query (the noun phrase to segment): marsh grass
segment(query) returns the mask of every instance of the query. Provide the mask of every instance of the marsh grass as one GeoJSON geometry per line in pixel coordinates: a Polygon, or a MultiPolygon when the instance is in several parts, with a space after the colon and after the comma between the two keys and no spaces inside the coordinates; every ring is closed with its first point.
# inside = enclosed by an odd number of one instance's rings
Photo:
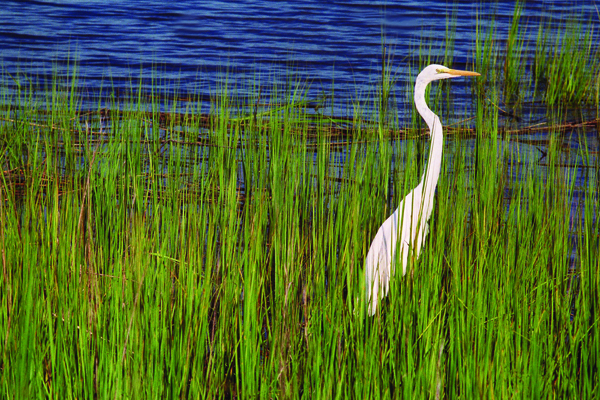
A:
{"type": "MultiPolygon", "coordinates": [[[[411,99],[392,100],[390,58],[384,56],[381,88],[346,106],[352,118],[333,118],[314,111],[306,83],[291,81],[284,85],[234,82],[224,81],[213,93],[209,113],[198,98],[184,103],[156,88],[169,86],[158,82],[148,97],[132,82],[131,95],[120,99],[112,93],[95,99],[98,106],[83,113],[76,70],[37,97],[26,85],[2,92],[0,233],[2,272],[0,283],[0,390],[6,398],[247,398],[251,397],[366,398],[509,398],[598,397],[600,338],[598,327],[600,236],[598,220],[598,150],[581,130],[581,146],[565,149],[565,131],[548,127],[543,150],[503,129],[501,103],[517,104],[525,91],[515,62],[527,44],[517,37],[507,43],[507,60],[494,39],[493,23],[478,27],[472,68],[484,74],[470,85],[474,107],[456,108],[453,97],[442,95],[459,85],[432,86],[429,103],[441,115],[451,113],[462,131],[474,134],[448,137],[430,233],[420,259],[411,261],[406,277],[397,276],[374,318],[365,318],[363,261],[374,233],[404,195],[418,183],[427,154],[427,141],[415,135],[402,139],[389,133],[398,127],[392,104],[411,105],[411,99]]],[[[536,64],[535,78],[555,76],[558,81],[531,85],[549,106],[556,97],[594,101],[589,92],[566,92],[571,78],[592,88],[591,76],[562,78],[553,71],[570,58],[562,55],[536,64]]],[[[452,61],[431,59],[426,50],[408,69],[413,77],[425,63],[452,61]]],[[[560,53],[568,48],[541,32],[538,41],[560,53]]],[[[563,109],[548,108],[548,121],[566,121],[563,109]]],[[[421,124],[412,111],[412,128],[421,124]]]]}

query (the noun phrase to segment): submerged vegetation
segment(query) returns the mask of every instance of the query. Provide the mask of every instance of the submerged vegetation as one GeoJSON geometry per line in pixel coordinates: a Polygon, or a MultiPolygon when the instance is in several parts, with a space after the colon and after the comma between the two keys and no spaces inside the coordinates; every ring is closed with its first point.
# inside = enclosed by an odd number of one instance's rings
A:
{"type": "Polygon", "coordinates": [[[432,59],[426,46],[407,62],[406,98],[393,99],[394,67],[388,53],[384,58],[383,83],[373,93],[346,106],[353,111],[346,119],[323,115],[309,98],[309,87],[298,81],[264,91],[229,83],[216,90],[207,113],[199,99],[184,101],[152,91],[146,98],[139,87],[128,97],[97,97],[95,109],[79,92],[75,73],[68,82],[56,81],[40,95],[23,83],[2,91],[0,119],[0,264],[0,391],[5,398],[198,398],[203,397],[412,398],[592,398],[600,396],[600,308],[599,140],[599,51],[591,31],[598,23],[565,26],[551,36],[546,25],[523,24],[517,7],[507,41],[498,42],[493,22],[479,23],[468,67],[483,74],[477,81],[433,86],[429,105],[440,114],[449,134],[430,229],[422,255],[409,266],[411,272],[392,281],[391,292],[373,318],[366,317],[362,277],[365,255],[376,229],[420,178],[428,146],[412,108],[412,86],[417,72],[430,61],[452,65],[452,28],[448,29],[445,59],[432,59]],[[452,91],[462,86],[469,88],[465,111],[455,107],[452,91]],[[399,128],[397,114],[412,115],[409,126],[399,128]],[[532,64],[523,65],[524,53],[535,55],[532,64]],[[537,32],[534,42],[526,39],[532,30],[537,32]]]}

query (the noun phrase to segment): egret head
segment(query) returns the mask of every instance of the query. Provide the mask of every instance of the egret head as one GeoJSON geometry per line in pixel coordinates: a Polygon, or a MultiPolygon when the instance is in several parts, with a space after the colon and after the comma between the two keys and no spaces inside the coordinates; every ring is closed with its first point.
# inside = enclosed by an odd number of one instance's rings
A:
{"type": "Polygon", "coordinates": [[[442,65],[432,64],[423,69],[419,75],[418,74],[417,80],[424,84],[426,84],[433,81],[452,78],[455,78],[463,76],[479,76],[480,74],[476,72],[465,71],[452,69],[446,67],[442,65]]]}

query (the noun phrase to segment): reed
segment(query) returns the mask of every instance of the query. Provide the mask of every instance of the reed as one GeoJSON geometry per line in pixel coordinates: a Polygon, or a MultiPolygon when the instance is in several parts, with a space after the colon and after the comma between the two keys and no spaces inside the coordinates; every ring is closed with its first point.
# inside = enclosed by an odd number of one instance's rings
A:
{"type": "MultiPolygon", "coordinates": [[[[454,97],[441,94],[459,86],[433,87],[430,97],[433,110],[472,135],[449,135],[428,238],[420,259],[411,261],[408,275],[394,278],[389,296],[372,319],[365,316],[363,262],[371,240],[381,222],[420,178],[429,143],[410,129],[404,138],[389,133],[398,128],[390,81],[396,78],[385,56],[381,87],[340,107],[351,110],[350,118],[330,117],[315,109],[308,84],[276,75],[250,83],[223,81],[207,106],[198,99],[184,102],[165,89],[173,85],[156,81],[150,91],[133,83],[129,95],[118,97],[111,91],[91,100],[78,92],[77,69],[45,90],[43,97],[23,83],[0,93],[1,102],[0,301],[0,390],[5,398],[123,398],[374,397],[391,398],[456,397],[597,398],[600,337],[598,328],[600,237],[598,218],[598,154],[592,137],[583,130],[578,148],[566,148],[563,130],[548,128],[543,145],[515,139],[503,126],[501,104],[509,91],[513,99],[523,96],[514,60],[527,45],[517,28],[510,62],[497,47],[493,23],[479,26],[469,66],[484,74],[469,87],[474,107],[456,108],[454,97]]],[[[532,90],[551,106],[552,97],[595,101],[589,92],[565,92],[570,83],[566,77],[551,88],[549,83],[532,90]]],[[[531,75],[534,81],[551,72],[569,57],[557,56],[531,75]]],[[[413,75],[432,59],[425,50],[407,68],[413,75]]],[[[548,121],[566,121],[563,108],[548,107],[548,121]]],[[[536,39],[561,52],[570,49],[548,39],[536,39]]]]}

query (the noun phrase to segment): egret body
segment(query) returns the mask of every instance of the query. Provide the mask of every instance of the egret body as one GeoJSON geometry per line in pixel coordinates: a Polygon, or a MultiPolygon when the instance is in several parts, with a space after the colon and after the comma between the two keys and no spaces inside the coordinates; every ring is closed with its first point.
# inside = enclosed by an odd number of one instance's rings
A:
{"type": "Polygon", "coordinates": [[[365,276],[368,310],[370,315],[374,314],[377,307],[378,299],[386,296],[389,290],[390,280],[395,270],[395,262],[401,262],[403,276],[406,274],[409,254],[413,252],[415,261],[418,258],[429,230],[428,221],[432,213],[435,190],[440,174],[443,149],[443,130],[439,117],[430,110],[425,101],[425,90],[428,84],[433,81],[464,76],[479,76],[476,72],[453,70],[441,65],[432,64],[426,67],[417,77],[415,85],[414,100],[417,110],[428,126],[431,138],[431,147],[426,169],[419,184],[401,201],[398,207],[386,221],[380,227],[371,245],[366,257],[365,276]],[[397,250],[400,254],[396,255],[397,250]]]}

